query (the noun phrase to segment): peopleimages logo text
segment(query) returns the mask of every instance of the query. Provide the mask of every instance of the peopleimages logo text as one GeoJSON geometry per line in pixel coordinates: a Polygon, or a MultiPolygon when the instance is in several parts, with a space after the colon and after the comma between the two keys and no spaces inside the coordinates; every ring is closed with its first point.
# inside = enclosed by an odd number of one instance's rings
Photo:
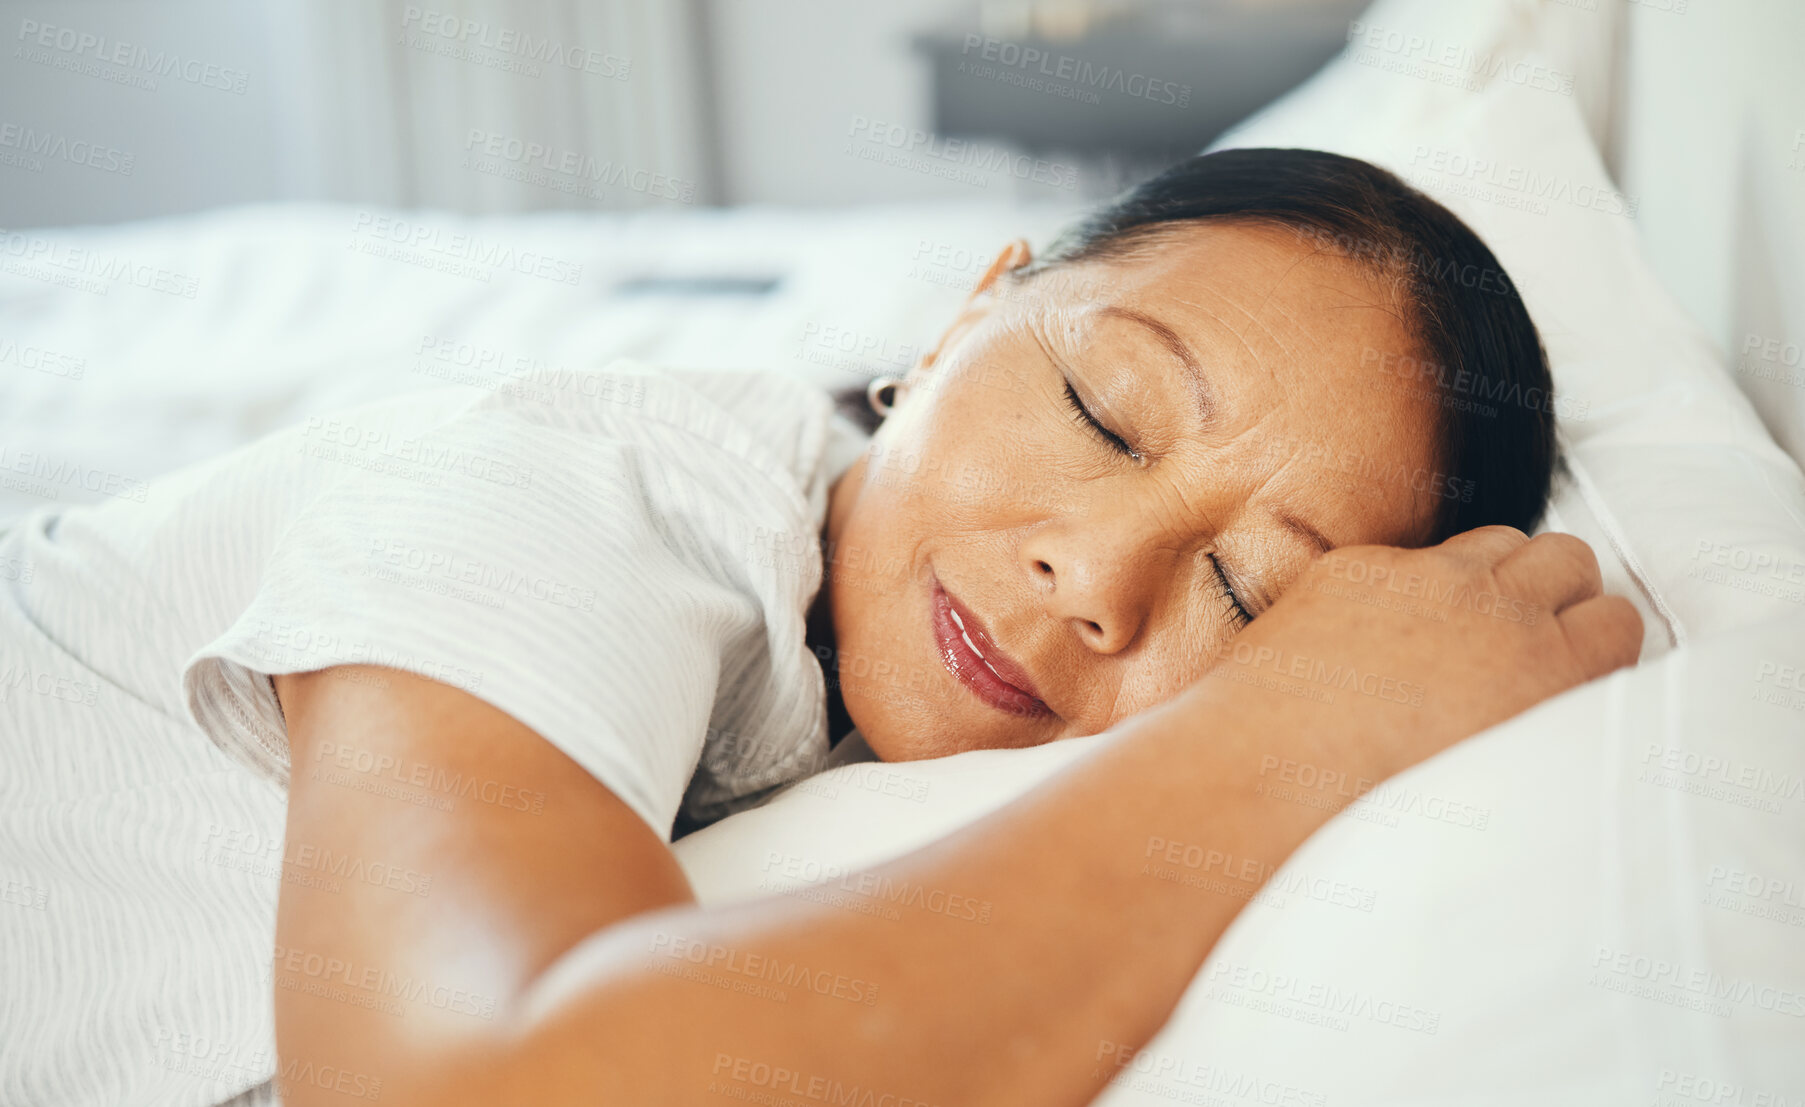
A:
{"type": "Polygon", "coordinates": [[[1021,180],[1069,190],[1077,185],[1077,167],[1016,153],[1000,147],[932,134],[923,130],[856,115],[849,126],[848,138],[861,140],[871,147],[887,149],[901,155],[922,157],[935,164],[985,172],[1002,172],[1021,180]]]}
{"type": "MultiPolygon", "coordinates": [[[[23,46],[55,51],[69,58],[118,67],[145,77],[173,77],[187,83],[241,95],[247,90],[248,76],[245,70],[221,66],[166,50],[153,50],[145,46],[95,33],[21,18],[17,39],[23,46]]],[[[26,61],[45,62],[47,57],[27,56],[26,61]]],[[[155,88],[154,82],[145,87],[155,88]]]]}
{"type": "Polygon", "coordinates": [[[1158,79],[1106,65],[1095,64],[1069,55],[1051,53],[1035,47],[970,33],[965,36],[962,54],[969,56],[975,53],[982,60],[1002,67],[1071,83],[1093,92],[1115,92],[1156,103],[1180,107],[1188,106],[1192,92],[1191,85],[1158,79]]]}

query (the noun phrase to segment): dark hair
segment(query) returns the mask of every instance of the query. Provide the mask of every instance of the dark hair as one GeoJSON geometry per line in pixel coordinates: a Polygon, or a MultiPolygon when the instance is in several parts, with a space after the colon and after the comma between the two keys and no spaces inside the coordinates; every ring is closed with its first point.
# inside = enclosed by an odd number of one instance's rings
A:
{"type": "Polygon", "coordinates": [[[1045,254],[1013,275],[1022,280],[1069,263],[1134,255],[1177,226],[1207,220],[1252,221],[1285,227],[1305,236],[1321,249],[1353,259],[1396,290],[1418,343],[1417,360],[1400,364],[1397,373],[1437,398],[1442,477],[1432,489],[1440,498],[1432,542],[1477,526],[1500,523],[1530,531],[1544,511],[1557,454],[1550,373],[1538,334],[1516,290],[1485,243],[1446,208],[1385,170],[1357,159],[1315,150],[1246,147],[1189,157],[1096,210],[1062,233],[1045,254]]]}

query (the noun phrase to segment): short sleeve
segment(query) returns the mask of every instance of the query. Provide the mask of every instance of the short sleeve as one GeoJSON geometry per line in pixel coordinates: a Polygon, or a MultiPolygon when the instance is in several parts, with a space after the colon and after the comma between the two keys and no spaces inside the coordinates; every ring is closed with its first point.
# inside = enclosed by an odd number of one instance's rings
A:
{"type": "Polygon", "coordinates": [[[404,441],[321,420],[293,433],[298,457],[334,472],[273,543],[252,599],[225,631],[191,657],[182,676],[189,709],[203,729],[229,754],[280,782],[299,771],[359,774],[351,784],[415,802],[524,802],[508,781],[447,780],[443,773],[393,766],[377,773],[366,760],[336,750],[326,763],[293,767],[269,676],[363,663],[406,670],[464,689],[512,716],[576,760],[667,839],[708,732],[725,652],[758,638],[766,604],[784,598],[749,586],[735,568],[727,534],[739,528],[807,525],[807,505],[781,467],[715,457],[725,436],[697,423],[700,406],[663,378],[640,381],[647,403],[556,406],[481,401],[404,441]]]}

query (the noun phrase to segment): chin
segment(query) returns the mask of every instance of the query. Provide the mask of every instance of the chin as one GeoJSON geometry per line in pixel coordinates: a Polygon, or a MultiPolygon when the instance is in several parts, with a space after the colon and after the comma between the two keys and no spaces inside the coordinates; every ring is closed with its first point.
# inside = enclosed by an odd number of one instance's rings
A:
{"type": "Polygon", "coordinates": [[[915,737],[880,724],[869,730],[862,724],[858,724],[858,729],[869,747],[879,760],[888,762],[920,760],[942,755],[926,748],[927,744],[915,737]]]}
{"type": "MultiPolygon", "coordinates": [[[[934,759],[977,750],[1019,748],[1041,744],[1039,740],[1009,741],[1006,736],[979,736],[975,740],[969,737],[976,730],[968,724],[949,719],[936,727],[938,734],[921,734],[912,732],[907,726],[885,725],[878,721],[870,730],[858,723],[860,732],[875,755],[882,761],[908,761],[934,759]],[[950,733],[967,735],[966,740],[950,737],[950,733]]],[[[858,718],[856,713],[853,717],[856,725],[858,718]]]]}
{"type": "MultiPolygon", "coordinates": [[[[879,760],[888,762],[921,760],[947,756],[965,750],[958,743],[916,732],[904,720],[883,718],[883,704],[866,703],[857,705],[847,703],[848,713],[869,747],[879,760]]],[[[945,729],[957,729],[957,724],[952,724],[945,729]]]]}

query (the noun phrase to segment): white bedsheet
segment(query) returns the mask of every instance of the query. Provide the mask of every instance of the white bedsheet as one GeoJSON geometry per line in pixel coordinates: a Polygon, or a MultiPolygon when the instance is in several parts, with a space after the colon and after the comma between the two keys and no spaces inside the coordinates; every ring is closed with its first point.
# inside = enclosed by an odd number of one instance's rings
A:
{"type": "Polygon", "coordinates": [[[1068,210],[965,203],[815,212],[750,209],[621,215],[563,214],[481,218],[323,206],[261,206],[114,227],[0,231],[0,521],[47,500],[78,503],[107,495],[153,495],[155,476],[319,412],[472,373],[497,386],[509,376],[459,363],[478,348],[534,373],[595,367],[624,354],[675,366],[793,371],[829,388],[861,383],[870,374],[905,369],[940,330],[996,250],[1017,234],[1043,243],[1068,210]],[[632,282],[646,277],[777,279],[765,295],[632,293],[632,282]],[[420,356],[428,337],[449,342],[448,357],[420,356]]]}

